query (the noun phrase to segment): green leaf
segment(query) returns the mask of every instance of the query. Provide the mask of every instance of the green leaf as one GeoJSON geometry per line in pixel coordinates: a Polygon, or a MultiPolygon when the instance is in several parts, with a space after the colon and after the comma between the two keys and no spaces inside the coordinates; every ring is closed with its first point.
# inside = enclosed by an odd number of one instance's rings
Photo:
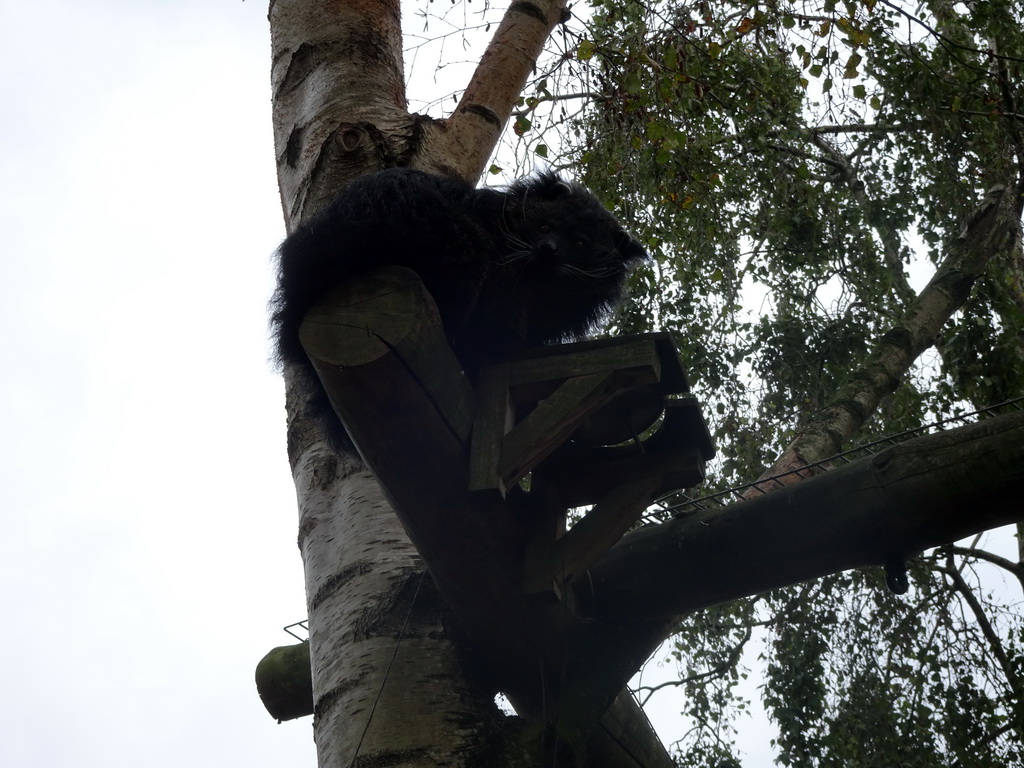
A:
{"type": "Polygon", "coordinates": [[[666,48],[664,59],[665,66],[670,70],[676,70],[678,63],[678,49],[674,46],[671,45],[666,48]]]}
{"type": "Polygon", "coordinates": [[[658,141],[664,138],[668,132],[668,128],[664,123],[656,121],[652,121],[647,124],[646,129],[647,137],[653,141],[658,141]]]}
{"type": "Polygon", "coordinates": [[[626,92],[632,95],[643,93],[644,84],[639,72],[634,69],[626,74],[623,84],[626,92]]]}
{"type": "MultiPolygon", "coordinates": [[[[902,295],[900,271],[931,275],[977,207],[985,181],[1005,173],[1005,158],[1020,156],[1006,122],[985,113],[1001,106],[1001,89],[1024,90],[1024,76],[1012,62],[1024,49],[1024,27],[1005,3],[913,4],[893,6],[871,0],[827,0],[807,4],[694,3],[605,0],[587,30],[594,61],[586,75],[603,93],[556,141],[538,135],[559,163],[572,161],[602,199],[623,201],[616,213],[657,261],[636,274],[631,298],[614,320],[622,333],[669,329],[707,405],[703,410],[721,453],[705,480],[706,491],[721,490],[758,475],[811,419],[870,378],[857,373],[888,330],[903,321],[912,293],[902,295]],[[837,178],[829,149],[855,159],[853,185],[837,178]],[[993,73],[983,49],[992,42],[1007,57],[1005,73],[993,73]]],[[[736,625],[764,627],[763,658],[747,654],[775,727],[777,762],[805,768],[894,765],[933,768],[980,754],[977,745],[990,736],[978,768],[1024,765],[1020,739],[1005,726],[1019,706],[989,648],[949,587],[944,554],[933,551],[911,561],[911,599],[896,600],[886,593],[878,568],[849,572],[686,617],[672,645],[672,662],[680,668],[688,715],[696,725],[679,744],[680,765],[720,765],[730,758],[729,735],[738,722],[735,681],[742,676],[727,654],[740,643],[736,625]]],[[[981,279],[941,332],[941,355],[928,351],[884,398],[849,445],[920,426],[921,421],[1024,393],[1024,312],[1015,297],[1024,281],[1024,265],[1006,259],[981,279]]],[[[1014,665],[1024,642],[1024,617],[976,590],[1014,665]]],[[[554,94],[578,92],[580,84],[549,75],[554,94]]],[[[953,570],[973,579],[976,569],[958,558],[953,570]]]]}
{"type": "Polygon", "coordinates": [[[850,56],[847,61],[844,71],[843,77],[846,79],[853,79],[859,76],[858,67],[863,58],[858,53],[854,52],[850,56]]]}

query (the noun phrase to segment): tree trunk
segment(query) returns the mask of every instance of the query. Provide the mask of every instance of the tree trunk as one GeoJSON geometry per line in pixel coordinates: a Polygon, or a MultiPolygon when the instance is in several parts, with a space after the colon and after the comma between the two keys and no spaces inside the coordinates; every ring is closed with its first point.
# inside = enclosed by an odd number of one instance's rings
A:
{"type": "MultiPolygon", "coordinates": [[[[443,606],[416,552],[373,478],[357,457],[334,454],[308,419],[309,392],[303,391],[289,370],[285,370],[289,457],[298,496],[300,549],[305,567],[313,687],[314,729],[320,767],[343,768],[360,764],[452,766],[502,765],[516,757],[517,726],[472,684],[458,658],[443,606]]],[[[358,0],[327,4],[301,0],[278,0],[271,4],[273,119],[280,192],[288,230],[324,206],[353,177],[385,167],[405,164],[474,181],[480,175],[543,44],[561,14],[565,0],[546,0],[512,6],[455,113],[447,121],[434,121],[406,112],[399,0],[358,0]]]]}
{"type": "Polygon", "coordinates": [[[314,696],[314,733],[320,766],[349,767],[357,760],[392,765],[464,765],[460,755],[473,743],[490,738],[487,729],[497,718],[493,702],[484,700],[467,681],[456,656],[455,647],[444,626],[443,605],[423,571],[419,558],[369,472],[354,460],[309,450],[295,471],[296,486],[307,490],[300,506],[300,545],[305,567],[314,696]]]}

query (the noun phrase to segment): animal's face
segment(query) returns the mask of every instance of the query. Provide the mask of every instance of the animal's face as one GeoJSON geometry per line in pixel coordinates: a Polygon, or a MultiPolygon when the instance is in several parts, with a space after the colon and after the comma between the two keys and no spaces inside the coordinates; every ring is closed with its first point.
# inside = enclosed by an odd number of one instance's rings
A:
{"type": "Polygon", "coordinates": [[[555,215],[540,217],[528,225],[522,235],[530,247],[530,261],[533,266],[583,278],[600,278],[623,275],[645,256],[641,247],[609,217],[586,217],[562,211],[562,216],[555,215]]]}
{"type": "Polygon", "coordinates": [[[570,276],[586,280],[620,280],[647,256],[641,245],[626,232],[594,196],[581,187],[569,185],[561,181],[542,178],[522,196],[520,209],[512,222],[513,246],[517,256],[527,259],[529,269],[570,276]]]}

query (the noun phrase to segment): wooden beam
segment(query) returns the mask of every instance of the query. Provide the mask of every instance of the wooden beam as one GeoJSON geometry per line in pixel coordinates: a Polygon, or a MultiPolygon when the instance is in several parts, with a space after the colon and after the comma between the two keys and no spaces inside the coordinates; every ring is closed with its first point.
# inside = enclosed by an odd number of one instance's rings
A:
{"type": "Polygon", "coordinates": [[[602,371],[569,378],[562,382],[557,389],[506,434],[501,449],[501,459],[498,470],[499,479],[507,486],[517,482],[568,439],[577,428],[610,398],[617,388],[615,371],[602,371]]]}
{"type": "Polygon", "coordinates": [[[639,518],[645,509],[652,504],[662,484],[662,478],[658,475],[641,478],[618,485],[603,498],[557,542],[556,555],[556,567],[563,583],[568,584],[577,575],[585,570],[610,548],[639,518]]]}
{"type": "Polygon", "coordinates": [[[413,271],[391,266],[338,288],[308,314],[299,335],[335,409],[424,560],[440,592],[472,635],[491,638],[497,606],[521,599],[521,553],[524,526],[511,504],[491,504],[481,509],[471,506],[468,492],[468,454],[473,421],[475,395],[447,343],[432,300],[413,271]]]}

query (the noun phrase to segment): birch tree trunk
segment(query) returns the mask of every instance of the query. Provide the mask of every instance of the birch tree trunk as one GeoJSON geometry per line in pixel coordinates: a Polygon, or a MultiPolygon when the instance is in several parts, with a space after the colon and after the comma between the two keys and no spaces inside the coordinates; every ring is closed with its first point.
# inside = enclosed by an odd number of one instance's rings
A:
{"type": "MultiPolygon", "coordinates": [[[[353,765],[428,766],[500,765],[511,759],[508,748],[494,748],[510,721],[468,680],[445,622],[445,610],[409,541],[371,474],[357,457],[334,454],[308,419],[309,392],[303,391],[290,371],[285,369],[288,449],[299,507],[299,545],[305,568],[314,700],[314,734],[321,768],[346,768],[353,765]]],[[[399,0],[349,0],[339,3],[278,0],[271,2],[273,117],[278,177],[285,219],[289,229],[325,205],[344,184],[358,175],[394,165],[412,166],[477,181],[542,47],[561,14],[565,0],[543,0],[515,5],[506,15],[453,116],[441,122],[406,112],[399,0]]]]}

